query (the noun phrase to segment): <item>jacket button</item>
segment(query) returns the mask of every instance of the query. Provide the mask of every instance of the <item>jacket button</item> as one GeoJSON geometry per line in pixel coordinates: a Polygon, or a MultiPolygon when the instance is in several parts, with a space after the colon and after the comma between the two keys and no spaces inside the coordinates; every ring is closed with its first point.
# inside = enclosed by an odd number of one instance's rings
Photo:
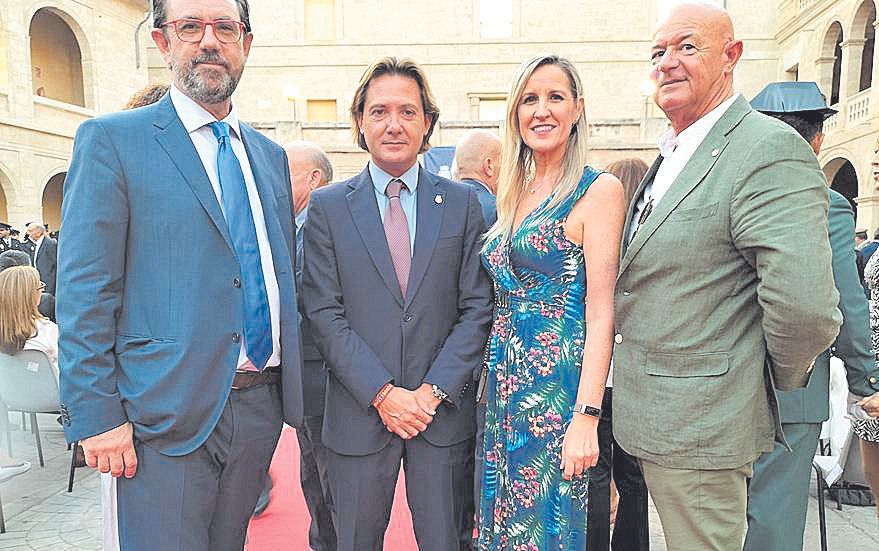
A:
{"type": "Polygon", "coordinates": [[[239,333],[234,333],[232,337],[232,342],[236,344],[239,344],[241,340],[241,337],[239,333]]]}
{"type": "Polygon", "coordinates": [[[241,280],[237,277],[233,279],[233,286],[236,288],[240,288],[241,286],[241,280]]]}
{"type": "Polygon", "coordinates": [[[614,337],[614,342],[617,344],[621,344],[623,341],[623,336],[619,333],[617,333],[614,337]]]}
{"type": "Polygon", "coordinates": [[[871,376],[869,379],[869,383],[872,385],[876,385],[879,381],[876,376],[871,376]]]}
{"type": "Polygon", "coordinates": [[[403,320],[405,322],[411,322],[413,318],[413,316],[412,315],[407,313],[407,314],[404,315],[403,320]]]}

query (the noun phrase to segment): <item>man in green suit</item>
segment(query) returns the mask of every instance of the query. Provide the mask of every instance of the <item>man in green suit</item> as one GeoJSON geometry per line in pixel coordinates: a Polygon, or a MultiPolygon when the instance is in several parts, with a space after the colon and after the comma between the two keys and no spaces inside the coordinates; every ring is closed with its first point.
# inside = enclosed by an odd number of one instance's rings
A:
{"type": "MultiPolygon", "coordinates": [[[[816,450],[821,424],[829,415],[829,360],[832,355],[844,360],[850,391],[863,397],[875,393],[869,378],[879,376],[871,346],[868,306],[857,271],[853,238],[855,230],[854,216],[848,201],[836,191],[830,189],[829,230],[834,280],[840,295],[839,307],[843,315],[843,322],[834,346],[818,357],[807,388],[778,393],[782,425],[791,452],[777,443],[771,452],[763,454],[757,461],[749,488],[748,515],[748,529],[744,547],[745,551],[762,551],[766,550],[791,551],[802,550],[809,490],[811,462],[816,450]]],[[[817,156],[823,141],[822,122],[836,111],[827,107],[815,82],[783,82],[770,84],[752,100],[751,105],[754,109],[774,117],[789,125],[801,135],[817,156]]]]}
{"type": "Polygon", "coordinates": [[[622,447],[640,460],[646,483],[659,513],[668,549],[740,551],[746,527],[747,481],[757,456],[772,449],[774,438],[783,439],[773,386],[786,391],[805,386],[812,361],[834,341],[841,319],[832,274],[827,228],[828,195],[823,175],[810,148],[789,126],[756,112],[733,89],[733,71],[743,51],[727,12],[713,3],[689,1],[676,5],[659,25],[652,45],[656,102],[669,119],[672,129],[660,139],[661,154],[636,191],[627,219],[615,301],[617,331],[614,355],[614,434],[622,447]]]}

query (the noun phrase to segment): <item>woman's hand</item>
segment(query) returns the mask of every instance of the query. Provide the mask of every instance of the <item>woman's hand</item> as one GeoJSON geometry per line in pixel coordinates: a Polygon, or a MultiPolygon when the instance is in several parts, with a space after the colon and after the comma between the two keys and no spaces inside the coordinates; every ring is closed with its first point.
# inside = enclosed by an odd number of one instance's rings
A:
{"type": "Polygon", "coordinates": [[[874,418],[879,417],[879,392],[874,394],[859,401],[858,403],[864,410],[867,414],[874,418]]]}
{"type": "Polygon", "coordinates": [[[575,413],[564,437],[561,456],[561,468],[564,472],[563,478],[570,481],[573,476],[579,476],[587,469],[593,466],[597,463],[599,453],[597,432],[598,418],[575,413]]]}

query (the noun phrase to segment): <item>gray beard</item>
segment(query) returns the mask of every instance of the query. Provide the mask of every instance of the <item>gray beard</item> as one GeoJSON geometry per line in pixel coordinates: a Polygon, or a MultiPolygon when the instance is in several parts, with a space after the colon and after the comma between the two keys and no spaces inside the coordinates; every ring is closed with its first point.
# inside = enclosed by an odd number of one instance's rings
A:
{"type": "MultiPolygon", "coordinates": [[[[236,75],[228,73],[222,74],[217,85],[211,87],[197,70],[198,63],[209,62],[219,62],[228,67],[218,55],[207,53],[192,59],[186,67],[182,67],[171,62],[169,66],[177,81],[188,96],[198,102],[208,104],[218,104],[230,98],[236,88],[241,76],[241,71],[236,75]]],[[[220,72],[212,69],[211,73],[217,74],[220,72]]]]}

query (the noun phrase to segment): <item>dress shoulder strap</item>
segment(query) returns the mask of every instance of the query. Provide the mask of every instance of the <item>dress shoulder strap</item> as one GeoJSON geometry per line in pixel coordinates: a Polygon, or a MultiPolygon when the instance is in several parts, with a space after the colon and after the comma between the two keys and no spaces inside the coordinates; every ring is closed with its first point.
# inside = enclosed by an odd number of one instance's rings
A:
{"type": "Polygon", "coordinates": [[[587,165],[584,169],[580,180],[572,196],[572,204],[576,203],[585,193],[591,185],[603,171],[599,171],[587,165]]]}

